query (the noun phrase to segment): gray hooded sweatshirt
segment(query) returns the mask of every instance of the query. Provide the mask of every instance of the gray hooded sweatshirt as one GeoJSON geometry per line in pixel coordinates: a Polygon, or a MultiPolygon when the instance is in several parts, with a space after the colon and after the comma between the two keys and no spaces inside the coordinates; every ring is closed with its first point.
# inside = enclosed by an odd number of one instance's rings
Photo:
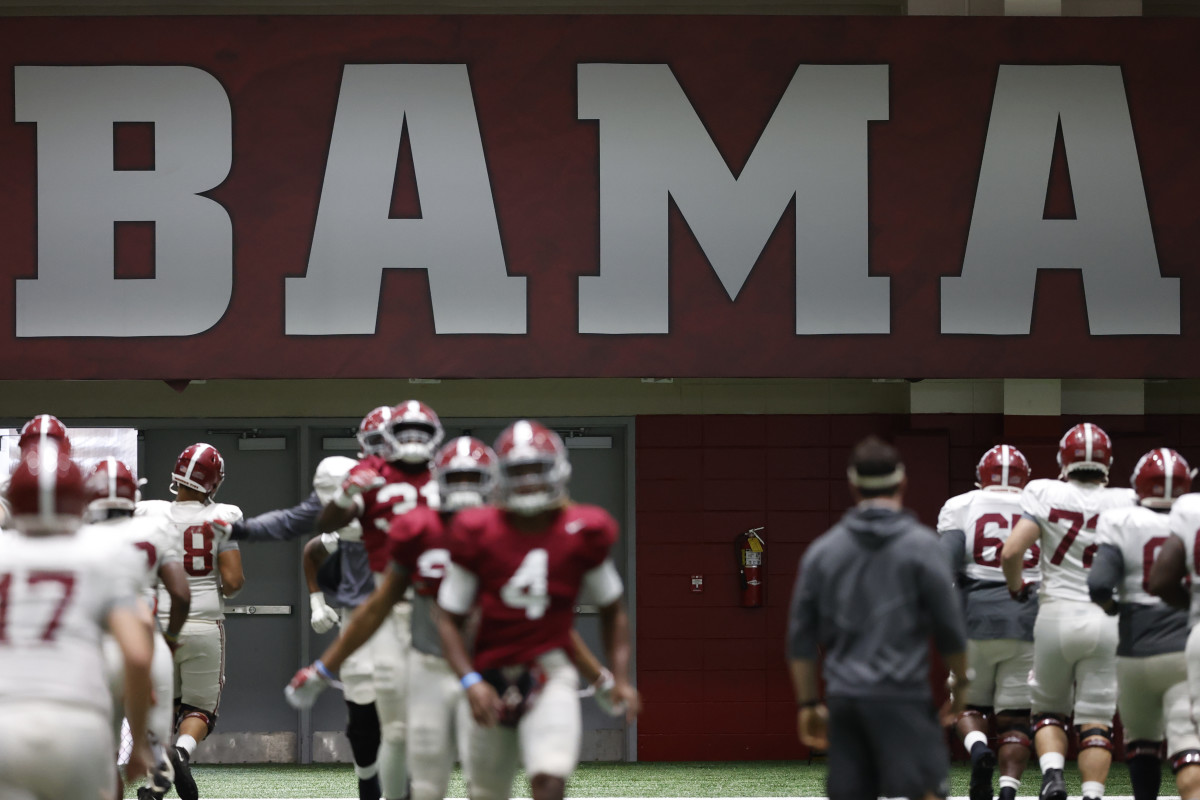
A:
{"type": "Polygon", "coordinates": [[[821,648],[825,654],[823,673],[828,696],[891,699],[930,699],[929,637],[943,655],[965,651],[966,635],[960,600],[934,531],[918,523],[912,513],[863,504],[849,510],[837,524],[811,544],[801,560],[791,606],[787,645],[789,659],[816,659],[821,648]]]}

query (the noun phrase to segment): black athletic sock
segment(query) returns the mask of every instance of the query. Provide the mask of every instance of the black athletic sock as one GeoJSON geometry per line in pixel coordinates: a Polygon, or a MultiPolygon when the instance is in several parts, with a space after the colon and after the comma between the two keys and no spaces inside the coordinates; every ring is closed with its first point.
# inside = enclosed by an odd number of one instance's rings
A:
{"type": "Polygon", "coordinates": [[[359,800],[381,800],[381,791],[378,776],[372,776],[371,778],[358,780],[358,792],[359,800]]]}
{"type": "Polygon", "coordinates": [[[1152,755],[1138,755],[1127,759],[1127,763],[1134,800],[1156,800],[1161,787],[1162,775],[1161,759],[1152,755]]]}
{"type": "Polygon", "coordinates": [[[1016,787],[1002,787],[999,792],[999,800],[1016,800],[1016,787]]]}

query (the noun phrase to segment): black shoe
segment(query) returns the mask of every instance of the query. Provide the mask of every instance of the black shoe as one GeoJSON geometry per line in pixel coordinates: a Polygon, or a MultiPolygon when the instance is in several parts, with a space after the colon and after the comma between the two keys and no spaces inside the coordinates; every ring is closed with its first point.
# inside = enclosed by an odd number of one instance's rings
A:
{"type": "Polygon", "coordinates": [[[359,800],[381,800],[381,788],[378,780],[378,776],[372,776],[371,778],[358,780],[358,790],[359,800]]]}
{"type": "Polygon", "coordinates": [[[137,794],[137,800],[163,800],[164,796],[162,793],[158,793],[146,786],[138,787],[137,794]]]}
{"type": "Polygon", "coordinates": [[[969,786],[969,800],[993,800],[992,781],[993,773],[996,763],[996,755],[991,749],[980,743],[972,752],[972,767],[969,786]]]}
{"type": "Polygon", "coordinates": [[[1067,791],[1062,769],[1049,769],[1044,772],[1041,788],[1039,795],[1040,800],[1067,800],[1067,791]]]}
{"type": "MultiPolygon", "coordinates": [[[[174,769],[175,788],[181,800],[199,800],[198,790],[190,769],[190,758],[187,752],[179,747],[171,747],[168,752],[174,769]]],[[[1064,797],[1057,800],[1065,800],[1064,797]]]]}

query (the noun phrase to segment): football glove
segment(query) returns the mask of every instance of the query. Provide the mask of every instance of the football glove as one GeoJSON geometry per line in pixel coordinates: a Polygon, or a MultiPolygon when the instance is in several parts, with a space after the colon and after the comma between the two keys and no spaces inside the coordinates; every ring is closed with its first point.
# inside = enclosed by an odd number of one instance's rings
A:
{"type": "Polygon", "coordinates": [[[338,623],[339,619],[338,612],[326,604],[323,592],[317,591],[310,594],[311,614],[311,625],[314,631],[319,634],[326,633],[338,623]]]}
{"type": "Polygon", "coordinates": [[[612,693],[615,683],[612,673],[607,669],[603,669],[592,686],[594,690],[593,696],[598,707],[607,714],[615,717],[625,713],[625,703],[614,703],[612,693]]]}
{"type": "Polygon", "coordinates": [[[344,687],[319,659],[311,665],[300,669],[285,689],[285,698],[292,707],[299,709],[306,709],[312,707],[321,693],[330,686],[340,689],[344,687]]]}
{"type": "Polygon", "coordinates": [[[1010,594],[1013,600],[1020,603],[1025,603],[1029,601],[1034,594],[1037,588],[1037,583],[1023,582],[1021,586],[1017,591],[1010,590],[1010,594]]]}
{"type": "Polygon", "coordinates": [[[358,497],[382,486],[386,483],[385,479],[375,471],[371,469],[363,469],[351,473],[343,482],[333,499],[334,503],[340,507],[348,509],[355,505],[358,497]]]}
{"type": "Polygon", "coordinates": [[[216,538],[224,540],[229,540],[232,533],[232,523],[221,519],[213,520],[208,523],[209,528],[213,533],[216,538]]]}

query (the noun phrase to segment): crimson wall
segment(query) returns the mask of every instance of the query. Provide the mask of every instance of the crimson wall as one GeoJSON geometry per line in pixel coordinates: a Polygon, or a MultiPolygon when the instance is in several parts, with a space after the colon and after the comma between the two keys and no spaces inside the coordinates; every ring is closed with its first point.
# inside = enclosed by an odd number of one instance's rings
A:
{"type": "MultiPolygon", "coordinates": [[[[1017,446],[1030,458],[1036,478],[1053,476],[1057,437],[1079,419],[1064,417],[1007,417],[997,415],[711,415],[638,417],[636,433],[637,561],[637,680],[647,702],[638,723],[638,760],[739,760],[800,758],[807,755],[795,735],[795,709],[783,652],[787,610],[796,565],[806,545],[822,533],[850,503],[843,473],[851,446],[870,432],[889,438],[900,447],[910,474],[908,504],[930,526],[946,497],[973,488],[974,465],[983,451],[1002,440],[1017,446]],[[733,539],[747,528],[765,526],[768,583],[764,608],[740,609],[733,539]],[[704,593],[692,593],[691,576],[704,575],[704,593]]],[[[1154,446],[1175,446],[1194,464],[1200,464],[1200,416],[1091,417],[1114,437],[1113,484],[1125,485],[1138,456],[1154,446]]]]}

